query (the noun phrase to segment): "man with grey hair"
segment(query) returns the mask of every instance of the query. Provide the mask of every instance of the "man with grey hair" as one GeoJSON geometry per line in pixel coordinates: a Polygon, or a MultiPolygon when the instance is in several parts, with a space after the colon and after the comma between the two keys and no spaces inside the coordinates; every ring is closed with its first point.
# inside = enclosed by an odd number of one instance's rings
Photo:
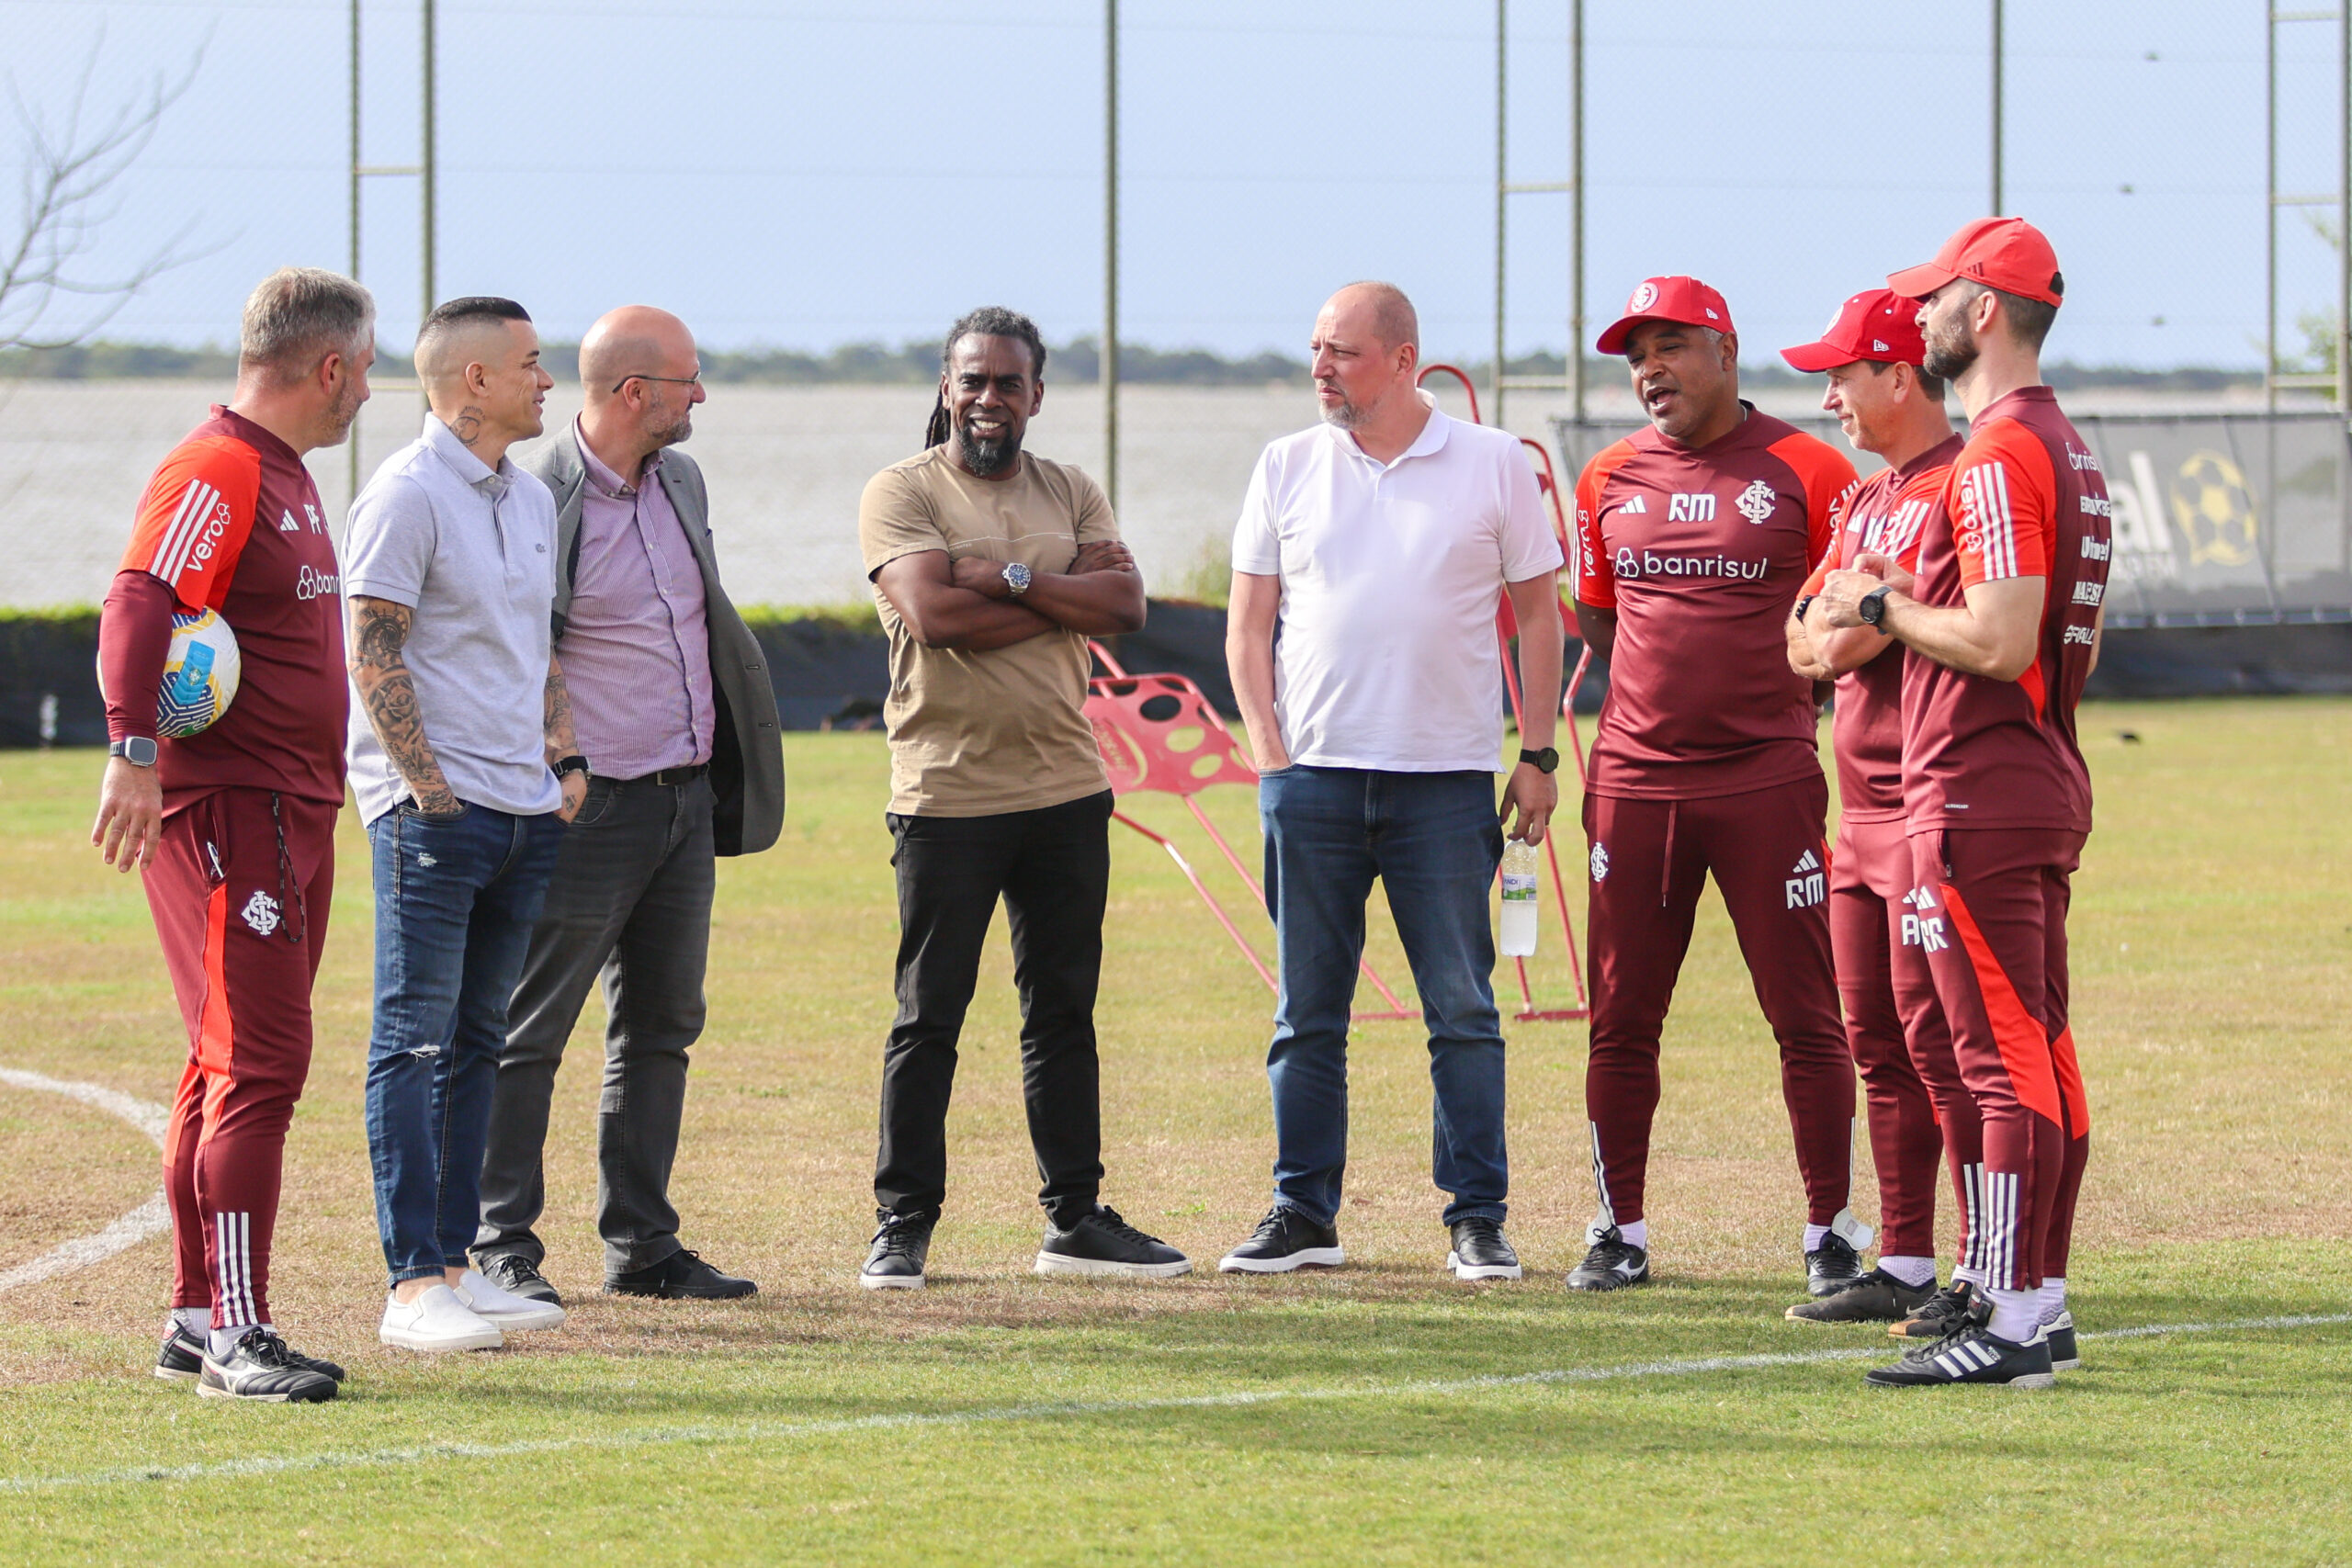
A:
{"type": "Polygon", "coordinates": [[[100,619],[100,662],[111,741],[92,840],[119,871],[140,867],[190,1047],[168,1124],[164,1164],[175,1239],[175,1282],[155,1375],[195,1383],[203,1395],[311,1403],[334,1397],[342,1369],[294,1353],[276,1330],[267,1291],[286,1132],[306,1078],[312,1043],[311,997],[331,908],[334,827],[345,790],[342,742],[346,706],[335,550],[302,454],[343,442],[368,390],[375,313],[370,295],[353,280],[314,268],[286,268],[263,280],[244,307],[236,390],[164,458],[151,480],[100,619]],[[194,663],[164,680],[175,626],[215,615],[234,634],[243,676],[227,711],[190,731],[194,663]]]}
{"type": "Polygon", "coordinates": [[[605,1242],[605,1289],[611,1293],[718,1300],[753,1294],[754,1281],[727,1275],[683,1247],[668,1190],[679,1139],[690,1051],[701,1031],[716,856],[757,852],[775,841],[785,808],[784,771],[775,703],[761,650],[719,583],[703,475],[675,446],[691,435],[693,410],[705,397],[694,338],[670,312],[634,305],[611,311],[592,325],[579,350],[584,412],[523,465],[554,492],[558,520],[553,631],[592,783],[560,855],[514,996],[492,1104],[475,1258],[485,1276],[517,1295],[555,1303],[536,1225],[544,1207],[542,1155],[556,1072],[587,994],[601,975],[608,1010],[599,1122],[597,1225],[605,1242]]]}
{"type": "Polygon", "coordinates": [[[512,445],[540,434],[548,377],[528,312],[510,299],[479,297],[448,301],[427,316],[415,354],[430,407],[420,438],[388,459],[352,506],[345,585],[353,620],[352,677],[359,700],[348,739],[352,788],[371,843],[376,904],[376,993],[365,1098],[379,1223],[390,1282],[379,1335],[383,1343],[427,1352],[496,1348],[506,1330],[553,1327],[564,1319],[560,1305],[514,1297],[469,1267],[488,1119],[510,999],[564,831],[585,795],[586,761],[576,755],[566,685],[549,643],[556,513],[548,488],[506,456],[512,445]]]}
{"type": "Polygon", "coordinates": [[[1336,1225],[1347,1152],[1346,1047],[1371,884],[1382,881],[1422,1000],[1434,1094],[1434,1181],[1447,1193],[1448,1269],[1460,1280],[1519,1279],[1521,1265],[1502,1230],[1508,1196],[1504,1044],[1490,982],[1495,955],[1487,899],[1504,848],[1494,785],[1503,735],[1497,604],[1507,596],[1518,620],[1524,725],[1499,808],[1514,837],[1540,844],[1558,795],[1553,775],[1564,640],[1556,583],[1563,556],[1518,438],[1447,418],[1418,387],[1418,319],[1409,299],[1392,284],[1345,287],[1322,307],[1309,351],[1324,424],[1270,444],[1259,461],[1237,525],[1227,652],[1236,696],[1260,771],[1267,899],[1276,925],[1282,979],[1268,1066],[1276,1131],[1273,1204],[1250,1235],[1223,1258],[1224,1271],[1270,1273],[1344,1262],[1336,1225]]]}

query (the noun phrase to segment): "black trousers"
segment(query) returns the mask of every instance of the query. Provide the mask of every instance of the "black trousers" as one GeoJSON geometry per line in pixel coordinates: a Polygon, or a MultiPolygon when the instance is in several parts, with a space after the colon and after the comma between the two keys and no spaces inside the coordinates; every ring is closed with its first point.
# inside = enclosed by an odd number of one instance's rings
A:
{"type": "Polygon", "coordinates": [[[944,1198],[946,1176],[945,1125],[962,1025],[976,986],[982,944],[1000,897],[1006,908],[1022,1015],[1021,1056],[1027,1121],[1041,1182],[1040,1201],[1062,1227],[1094,1209],[1101,1180],[1098,1055],[1093,1024],[1109,870],[1108,825],[1114,796],[1107,792],[1052,807],[976,818],[889,815],[902,931],[897,962],[897,1015],[885,1049],[876,1192],[878,1206],[899,1215],[937,1212],[944,1198]]]}
{"type": "Polygon", "coordinates": [[[679,1251],[678,1215],[667,1197],[685,1100],[689,1052],[704,1027],[706,964],[715,883],[712,790],[707,775],[680,785],[596,778],[565,839],[509,1010],[509,1035],[498,1067],[481,1183],[481,1215],[473,1250],[478,1258],[509,1251],[542,1263],[546,1247],[536,1231],[544,1207],[542,1156],[557,1071],[590,988],[601,978],[608,1011],[598,1120],[598,1223],[608,1276],[651,1267],[679,1251]]]}

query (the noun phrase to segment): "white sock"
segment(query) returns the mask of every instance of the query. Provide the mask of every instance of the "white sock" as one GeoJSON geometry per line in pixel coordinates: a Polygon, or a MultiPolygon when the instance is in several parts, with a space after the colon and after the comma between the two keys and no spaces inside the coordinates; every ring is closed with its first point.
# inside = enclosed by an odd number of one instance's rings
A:
{"type": "Polygon", "coordinates": [[[1964,1282],[1973,1287],[1976,1292],[1981,1294],[1985,1290],[1985,1280],[1981,1270],[1967,1267],[1956,1267],[1952,1274],[1954,1285],[1964,1282]]]}
{"type": "Polygon", "coordinates": [[[1804,1228],[1803,1245],[1803,1250],[1808,1254],[1819,1249],[1824,1238],[1828,1235],[1831,1227],[1826,1224],[1808,1224],[1804,1228]]]}
{"type": "Polygon", "coordinates": [[[207,1307],[183,1307],[172,1309],[167,1315],[167,1330],[174,1326],[189,1334],[200,1337],[209,1333],[212,1309],[207,1307]]]}
{"type": "Polygon", "coordinates": [[[1895,1255],[1882,1255],[1878,1261],[1877,1269],[1914,1289],[1934,1285],[1937,1276],[1936,1263],[1933,1258],[1895,1255]]]}
{"type": "Polygon", "coordinates": [[[246,1324],[209,1330],[209,1347],[210,1355],[217,1360],[222,1359],[233,1351],[238,1339],[256,1326],[274,1331],[273,1325],[246,1324]]]}
{"type": "Polygon", "coordinates": [[[1645,1251],[1647,1243],[1646,1220],[1637,1220],[1622,1224],[1619,1227],[1623,1241],[1627,1245],[1645,1251]]]}
{"type": "Polygon", "coordinates": [[[2037,1293],[2038,1320],[2041,1325],[2053,1324],[2065,1311],[2065,1280],[2061,1277],[2045,1277],[2045,1281],[2037,1293]]]}
{"type": "Polygon", "coordinates": [[[2020,1345],[2032,1338],[2040,1326],[2039,1292],[2035,1290],[2009,1290],[1987,1288],[1984,1293],[1994,1305],[1987,1329],[1996,1337],[2020,1345]]]}

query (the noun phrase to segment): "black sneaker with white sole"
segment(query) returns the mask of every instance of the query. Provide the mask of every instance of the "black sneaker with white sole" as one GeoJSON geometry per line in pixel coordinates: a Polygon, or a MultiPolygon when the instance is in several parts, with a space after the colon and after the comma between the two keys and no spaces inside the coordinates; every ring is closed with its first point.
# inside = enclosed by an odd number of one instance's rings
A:
{"type": "Polygon", "coordinates": [[[1303,1268],[1334,1268],[1346,1262],[1334,1225],[1318,1224],[1294,1208],[1279,1204],[1270,1210],[1250,1237],[1221,1258],[1219,1268],[1222,1272],[1271,1273],[1288,1272],[1303,1268]]]}
{"type": "Polygon", "coordinates": [[[543,1275],[536,1264],[520,1255],[509,1252],[477,1257],[476,1266],[480,1272],[493,1284],[509,1293],[531,1301],[557,1306],[563,1304],[558,1291],[543,1275]]]}
{"type": "Polygon", "coordinates": [[[1891,1337],[1916,1341],[1937,1341],[1965,1326],[1982,1326],[1990,1320],[1991,1303],[1978,1295],[1970,1281],[1956,1280],[1936,1292],[1910,1315],[1890,1327],[1891,1337]]]}
{"type": "Polygon", "coordinates": [[[279,1403],[319,1403],[337,1397],[339,1380],[302,1362],[274,1332],[258,1326],[246,1330],[225,1359],[204,1355],[197,1392],[202,1396],[279,1403]]]}
{"type": "Polygon", "coordinates": [[[877,1210],[878,1226],[859,1275],[859,1283],[865,1289],[924,1289],[927,1254],[938,1216],[936,1211],[903,1215],[877,1210]]]}
{"type": "Polygon", "coordinates": [[[1064,1229],[1049,1224],[1034,1263],[1035,1273],[1154,1278],[1170,1278],[1191,1272],[1192,1261],[1181,1251],[1127,1224],[1114,1209],[1099,1207],[1064,1229]]]}
{"type": "Polygon", "coordinates": [[[1987,1329],[1971,1325],[1939,1341],[1916,1347],[1892,1366],[1875,1369],[1864,1375],[1866,1384],[1878,1387],[1930,1387],[1973,1383],[1995,1384],[2027,1390],[2052,1387],[2055,1381],[2048,1345],[2041,1337],[2022,1345],[1996,1337],[1987,1329]]]}
{"type": "MultiPolygon", "coordinates": [[[[204,1335],[189,1331],[175,1323],[162,1342],[153,1373],[158,1380],[192,1382],[199,1380],[208,1342],[204,1335]]],[[[338,1383],[345,1380],[345,1370],[332,1361],[302,1355],[288,1348],[286,1354],[291,1363],[322,1373],[338,1383]]]]}
{"type": "Polygon", "coordinates": [[[639,1296],[674,1300],[732,1300],[757,1294],[758,1285],[749,1279],[727,1275],[691,1249],[683,1249],[656,1263],[637,1270],[607,1275],[603,1287],[604,1294],[639,1296]]]}
{"type": "Polygon", "coordinates": [[[2081,1362],[2075,1328],[2070,1311],[2062,1310],[2056,1321],[2041,1325],[2041,1336],[2049,1349],[2053,1370],[2062,1371],[2079,1370],[2081,1362]]]}
{"type": "Polygon", "coordinates": [[[1804,1253],[1808,1295],[1817,1300],[1836,1295],[1860,1281],[1865,1274],[1857,1250],[1833,1229],[1825,1234],[1816,1247],[1804,1253]]]}
{"type": "Polygon", "coordinates": [[[1566,1287],[1572,1291],[1606,1292],[1645,1284],[1649,1279],[1646,1251],[1625,1241],[1619,1227],[1611,1225],[1595,1236],[1584,1260],[1566,1277],[1566,1287]]]}
{"type": "Polygon", "coordinates": [[[1880,1269],[1874,1269],[1836,1293],[1791,1306],[1784,1315],[1791,1320],[1815,1323],[1902,1322],[1922,1308],[1937,1293],[1934,1282],[1914,1287],[1880,1269]]]}
{"type": "Polygon", "coordinates": [[[1490,1217],[1476,1216],[1461,1220],[1450,1227],[1452,1243],[1445,1266],[1455,1278],[1466,1280],[1522,1279],[1522,1268],[1514,1248],[1503,1234],[1500,1222],[1490,1217]]]}

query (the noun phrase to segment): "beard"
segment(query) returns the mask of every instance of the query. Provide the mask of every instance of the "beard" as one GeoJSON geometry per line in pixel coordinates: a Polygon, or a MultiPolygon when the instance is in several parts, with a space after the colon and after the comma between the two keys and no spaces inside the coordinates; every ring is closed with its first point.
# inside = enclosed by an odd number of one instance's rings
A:
{"type": "Polygon", "coordinates": [[[1973,332],[1962,321],[1951,329],[1931,332],[1926,338],[1922,369],[1928,375],[1948,381],[1956,379],[1973,367],[1981,354],[1973,332]]]}
{"type": "Polygon", "coordinates": [[[648,426],[646,434],[661,447],[687,441],[692,433],[692,412],[689,406],[673,412],[666,408],[656,410],[661,422],[648,426]]]}
{"type": "Polygon", "coordinates": [[[964,468],[978,477],[992,477],[1006,470],[1016,461],[1021,451],[1021,437],[1012,434],[985,439],[973,436],[967,428],[959,425],[955,433],[964,468]]]}
{"type": "Polygon", "coordinates": [[[358,415],[364,397],[356,382],[345,387],[337,396],[327,411],[327,422],[332,434],[322,445],[332,446],[340,445],[349,437],[351,429],[358,415]]]}

